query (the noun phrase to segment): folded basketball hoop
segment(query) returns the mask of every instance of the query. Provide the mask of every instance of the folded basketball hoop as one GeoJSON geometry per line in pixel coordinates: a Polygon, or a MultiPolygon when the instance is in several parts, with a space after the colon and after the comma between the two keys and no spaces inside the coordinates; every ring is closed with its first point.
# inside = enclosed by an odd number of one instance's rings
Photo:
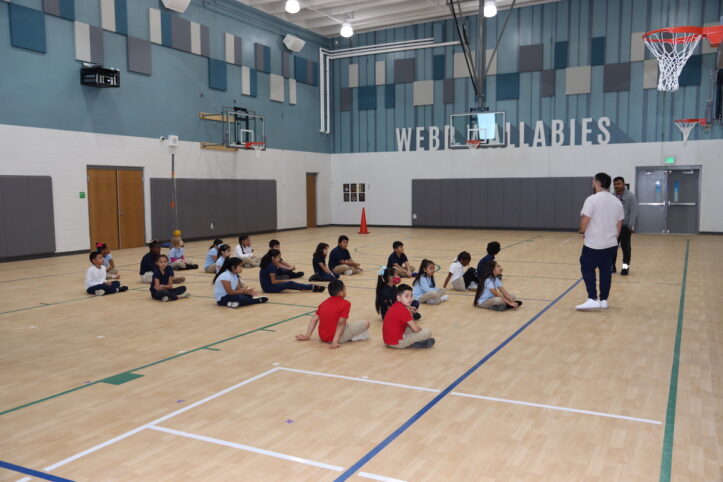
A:
{"type": "Polygon", "coordinates": [[[644,42],[648,48],[657,59],[659,64],[659,75],[658,90],[672,92],[678,90],[679,86],[678,79],[686,62],[700,42],[702,38],[706,37],[710,44],[715,47],[719,45],[723,36],[723,26],[702,27],[684,26],[659,29],[645,33],[642,37],[644,42]]]}
{"type": "Polygon", "coordinates": [[[251,150],[251,149],[255,150],[257,159],[258,158],[260,158],[260,154],[261,150],[264,150],[265,146],[265,142],[245,142],[244,145],[244,149],[247,150],[251,150]]]}
{"type": "Polygon", "coordinates": [[[680,130],[683,135],[683,139],[684,143],[687,142],[690,133],[695,126],[699,124],[704,127],[707,125],[705,119],[680,119],[673,121],[680,130]]]}
{"type": "Polygon", "coordinates": [[[469,150],[470,149],[471,150],[479,148],[481,145],[481,140],[466,140],[466,144],[469,150]]]}

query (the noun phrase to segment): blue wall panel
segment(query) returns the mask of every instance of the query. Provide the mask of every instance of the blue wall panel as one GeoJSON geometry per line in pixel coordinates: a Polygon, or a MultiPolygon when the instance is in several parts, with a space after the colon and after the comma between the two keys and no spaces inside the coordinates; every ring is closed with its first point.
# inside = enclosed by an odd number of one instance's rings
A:
{"type": "MultiPolygon", "coordinates": [[[[16,4],[11,4],[8,5],[9,11],[10,37],[12,46],[44,53],[47,51],[46,46],[45,15],[41,11],[29,8],[16,4]]],[[[7,64],[4,68],[9,68],[7,64]]]]}
{"type": "Polygon", "coordinates": [[[60,6],[60,17],[70,20],[75,20],[75,9],[74,0],[60,0],[59,4],[60,6]]]}
{"type": "Polygon", "coordinates": [[[687,86],[700,85],[702,72],[702,55],[692,55],[688,60],[683,68],[683,69],[679,78],[679,86],[687,86]]]}
{"type": "Polygon", "coordinates": [[[554,69],[563,69],[567,68],[568,64],[568,41],[559,41],[554,43],[554,69]]]}
{"type": "Polygon", "coordinates": [[[601,65],[605,64],[605,37],[596,37],[592,38],[591,49],[591,60],[590,64],[594,66],[601,65]]]}
{"type": "Polygon", "coordinates": [[[442,53],[441,55],[434,55],[433,60],[433,77],[432,75],[433,80],[443,80],[445,77],[445,57],[442,53]]]}
{"type": "Polygon", "coordinates": [[[208,58],[208,66],[209,80],[208,84],[209,88],[219,90],[227,90],[227,65],[225,61],[208,58]]]}
{"type": "Polygon", "coordinates": [[[128,29],[127,0],[115,0],[115,12],[116,32],[124,35],[128,35],[128,29]]]}
{"type": "Polygon", "coordinates": [[[358,106],[359,110],[375,110],[377,106],[377,90],[376,86],[365,86],[358,88],[358,106]]]}
{"type": "MultiPolygon", "coordinates": [[[[497,75],[497,85],[496,100],[502,100],[519,99],[520,95],[520,74],[516,73],[511,73],[507,74],[501,74],[497,75]]],[[[526,103],[526,107],[531,104],[526,103]]],[[[525,76],[529,78],[529,75],[525,76]]]]}

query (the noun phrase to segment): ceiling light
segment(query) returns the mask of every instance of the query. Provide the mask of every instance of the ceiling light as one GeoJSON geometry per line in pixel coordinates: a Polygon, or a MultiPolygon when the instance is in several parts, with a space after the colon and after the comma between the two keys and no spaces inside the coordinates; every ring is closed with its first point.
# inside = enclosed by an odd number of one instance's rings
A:
{"type": "Polygon", "coordinates": [[[285,9],[287,13],[293,14],[298,13],[300,10],[300,4],[298,0],[287,0],[285,5],[285,9]]]}
{"type": "Polygon", "coordinates": [[[344,22],[340,30],[340,35],[343,37],[348,38],[352,36],[354,32],[352,27],[350,23],[348,22],[344,22]]]}
{"type": "Polygon", "coordinates": [[[484,17],[491,18],[489,17],[494,17],[497,13],[496,1],[494,0],[485,0],[484,5],[483,11],[484,17]]]}

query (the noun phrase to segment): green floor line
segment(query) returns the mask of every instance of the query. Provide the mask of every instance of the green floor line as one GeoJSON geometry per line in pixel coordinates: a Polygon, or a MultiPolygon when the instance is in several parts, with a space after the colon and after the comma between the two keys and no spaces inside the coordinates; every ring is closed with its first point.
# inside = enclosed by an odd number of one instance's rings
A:
{"type": "Polygon", "coordinates": [[[221,351],[220,349],[207,347],[203,347],[203,349],[214,351],[221,351]]]}
{"type": "Polygon", "coordinates": [[[671,480],[672,459],[673,449],[675,421],[680,354],[682,334],[684,310],[690,240],[686,240],[686,247],[681,289],[674,350],[669,389],[669,393],[667,405],[663,445],[661,459],[660,482],[668,482],[671,480]]]}
{"type": "Polygon", "coordinates": [[[220,344],[275,326],[309,315],[316,311],[308,311],[308,312],[276,322],[236,335],[217,341],[207,345],[183,352],[173,356],[116,374],[110,377],[106,377],[100,380],[93,381],[43,398],[14,407],[0,412],[0,416],[26,408],[82,389],[97,384],[116,377],[126,374],[137,375],[132,373],[150,367],[190,354],[203,349],[210,350],[218,350],[211,347],[220,344]]]}
{"type": "Polygon", "coordinates": [[[116,385],[120,385],[136,379],[145,376],[143,375],[129,372],[125,372],[100,380],[101,383],[116,385]]]}

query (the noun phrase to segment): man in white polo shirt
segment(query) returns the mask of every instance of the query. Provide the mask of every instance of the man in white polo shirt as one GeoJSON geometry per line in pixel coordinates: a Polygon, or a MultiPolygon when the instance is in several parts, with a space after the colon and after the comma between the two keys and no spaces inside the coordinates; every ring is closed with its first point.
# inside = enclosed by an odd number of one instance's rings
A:
{"type": "Polygon", "coordinates": [[[587,290],[588,298],[584,303],[576,306],[576,310],[585,310],[603,308],[608,308],[608,299],[611,283],[611,267],[618,244],[618,239],[624,218],[623,204],[609,191],[611,183],[611,177],[605,173],[599,173],[594,176],[592,186],[595,194],[589,196],[585,201],[581,211],[580,232],[584,237],[584,244],[580,258],[581,270],[587,290]],[[600,292],[598,297],[596,282],[596,268],[600,275],[600,292]]]}

